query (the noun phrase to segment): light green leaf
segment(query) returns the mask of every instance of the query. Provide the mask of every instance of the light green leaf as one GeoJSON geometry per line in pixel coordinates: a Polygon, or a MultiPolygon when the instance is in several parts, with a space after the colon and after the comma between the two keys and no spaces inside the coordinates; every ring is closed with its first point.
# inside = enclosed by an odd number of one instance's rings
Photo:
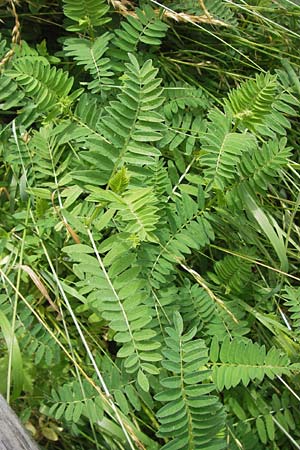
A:
{"type": "Polygon", "coordinates": [[[146,392],[150,391],[149,390],[149,382],[146,376],[142,370],[140,369],[138,372],[137,377],[137,381],[140,387],[146,392]]]}

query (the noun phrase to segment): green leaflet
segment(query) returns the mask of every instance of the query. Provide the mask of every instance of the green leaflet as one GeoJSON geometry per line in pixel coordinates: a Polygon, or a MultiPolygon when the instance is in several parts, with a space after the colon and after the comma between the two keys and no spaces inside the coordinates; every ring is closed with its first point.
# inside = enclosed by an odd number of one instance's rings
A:
{"type": "MultiPolygon", "coordinates": [[[[204,129],[204,113],[210,105],[210,101],[202,89],[193,87],[185,83],[176,82],[164,87],[164,93],[166,100],[163,106],[163,112],[166,118],[168,128],[159,144],[159,148],[167,148],[172,151],[178,148],[184,150],[187,154],[191,154],[199,142],[199,136],[204,129]]],[[[182,152],[178,152],[175,159],[177,164],[182,152]]]]}
{"type": "Polygon", "coordinates": [[[197,110],[201,109],[206,110],[209,105],[209,101],[202,89],[193,87],[187,83],[179,82],[171,83],[167,86],[165,86],[165,91],[166,101],[163,106],[166,117],[170,120],[181,110],[182,111],[186,110],[187,106],[191,110],[197,110]]]}
{"type": "Polygon", "coordinates": [[[18,85],[11,77],[6,75],[2,73],[0,76],[0,83],[1,89],[0,93],[1,109],[4,110],[9,110],[17,106],[22,105],[22,101],[24,97],[24,93],[18,89],[18,85]]]}
{"type": "Polygon", "coordinates": [[[52,389],[51,396],[51,401],[52,405],[48,409],[47,413],[54,416],[57,421],[64,417],[66,421],[71,421],[76,423],[80,420],[81,416],[85,416],[93,423],[103,420],[103,400],[87,381],[83,381],[82,383],[76,382],[65,384],[56,389],[52,389]]]}
{"type": "Polygon", "coordinates": [[[118,194],[123,193],[126,189],[128,185],[130,178],[125,167],[121,167],[123,168],[115,174],[109,181],[109,186],[112,190],[118,194]]]}
{"type": "Polygon", "coordinates": [[[227,336],[217,350],[217,339],[215,339],[211,351],[211,358],[214,362],[213,367],[213,380],[219,390],[228,389],[237,386],[240,382],[246,387],[252,379],[261,381],[266,376],[272,379],[277,375],[288,374],[290,370],[289,366],[290,362],[286,354],[282,354],[279,350],[273,347],[267,352],[264,346],[254,343],[250,340],[245,338],[242,340],[238,338],[231,340],[227,336]]]}

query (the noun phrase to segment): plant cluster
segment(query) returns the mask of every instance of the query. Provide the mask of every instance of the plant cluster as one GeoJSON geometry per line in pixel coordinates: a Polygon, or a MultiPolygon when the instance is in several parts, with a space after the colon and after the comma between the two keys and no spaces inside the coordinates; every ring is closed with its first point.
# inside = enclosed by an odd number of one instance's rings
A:
{"type": "Polygon", "coordinates": [[[290,1],[256,0],[238,3],[230,0],[187,1],[69,0],[44,2],[8,0],[0,3],[0,12],[5,24],[0,43],[0,100],[2,121],[0,131],[0,274],[3,287],[0,296],[0,391],[10,401],[42,448],[53,449],[246,450],[300,448],[299,377],[300,325],[299,228],[297,217],[300,201],[298,130],[300,98],[299,65],[299,5],[290,1]]]}

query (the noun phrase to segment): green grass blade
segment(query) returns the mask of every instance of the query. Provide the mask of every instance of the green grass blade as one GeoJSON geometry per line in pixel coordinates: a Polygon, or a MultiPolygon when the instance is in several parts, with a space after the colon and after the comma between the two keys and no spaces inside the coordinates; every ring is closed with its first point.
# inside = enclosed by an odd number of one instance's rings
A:
{"type": "Polygon", "coordinates": [[[280,266],[283,271],[288,272],[288,261],[284,242],[282,238],[276,232],[269,219],[265,213],[256,203],[252,197],[247,190],[243,186],[242,191],[243,199],[247,208],[250,212],[256,221],[263,232],[269,240],[277,255],[279,259],[281,264],[280,266]]]}
{"type": "Polygon", "coordinates": [[[12,380],[8,379],[7,382],[8,390],[12,384],[13,386],[13,398],[18,398],[22,390],[24,381],[23,366],[22,356],[20,350],[18,342],[16,337],[12,330],[10,323],[5,314],[0,310],[0,328],[7,346],[8,352],[12,352],[11,358],[12,364],[12,380]]]}

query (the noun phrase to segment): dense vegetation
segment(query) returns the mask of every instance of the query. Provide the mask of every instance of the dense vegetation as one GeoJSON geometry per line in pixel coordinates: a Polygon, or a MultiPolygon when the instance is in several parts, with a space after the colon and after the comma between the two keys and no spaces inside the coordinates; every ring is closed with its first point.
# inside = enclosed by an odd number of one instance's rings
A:
{"type": "Polygon", "coordinates": [[[247,450],[300,448],[299,370],[300,334],[299,220],[300,188],[299,160],[300,54],[300,5],[294,0],[208,0],[122,1],[91,0],[1,0],[2,34],[0,44],[0,95],[1,113],[0,162],[0,271],[2,288],[0,296],[0,390],[43,449],[82,449],[247,450]]]}

